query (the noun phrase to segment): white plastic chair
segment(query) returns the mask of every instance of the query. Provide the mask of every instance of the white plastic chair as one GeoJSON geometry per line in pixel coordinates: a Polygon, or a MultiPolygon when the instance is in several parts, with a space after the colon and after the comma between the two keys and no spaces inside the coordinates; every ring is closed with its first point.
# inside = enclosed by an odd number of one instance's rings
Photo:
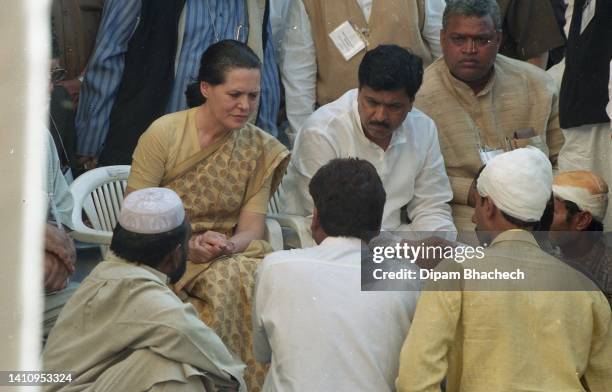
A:
{"type": "Polygon", "coordinates": [[[130,169],[130,165],[119,165],[96,168],[81,175],[71,184],[70,188],[74,201],[74,206],[72,214],[72,222],[74,230],[71,234],[77,240],[88,243],[100,244],[103,256],[111,242],[112,232],[117,222],[118,215],[122,205],[130,169]],[[82,211],[84,211],[92,227],[86,226],[83,221],[82,211]]]}
{"type": "MultiPolygon", "coordinates": [[[[111,242],[113,230],[117,222],[118,215],[122,205],[130,169],[130,165],[120,165],[96,168],[81,175],[73,182],[70,188],[74,201],[72,220],[74,230],[71,234],[76,239],[82,242],[98,244],[101,246],[102,256],[106,253],[111,242]],[[84,211],[93,228],[85,225],[83,221],[82,211],[84,211]]],[[[281,226],[276,220],[266,218],[265,237],[275,251],[283,249],[283,238],[281,226]]]]}
{"type": "Polygon", "coordinates": [[[289,230],[286,240],[283,235],[283,242],[291,248],[304,248],[314,246],[315,244],[309,229],[310,225],[308,218],[300,216],[280,213],[280,196],[281,190],[280,186],[269,202],[267,218],[275,220],[281,227],[289,230]]]}

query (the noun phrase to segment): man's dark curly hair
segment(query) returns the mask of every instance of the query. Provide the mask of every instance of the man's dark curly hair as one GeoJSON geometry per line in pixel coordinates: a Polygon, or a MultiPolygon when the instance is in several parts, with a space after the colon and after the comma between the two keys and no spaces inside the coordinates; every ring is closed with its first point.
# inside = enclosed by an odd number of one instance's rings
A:
{"type": "Polygon", "coordinates": [[[383,211],[386,200],[386,194],[381,180],[372,164],[367,161],[356,158],[334,159],[319,169],[310,182],[309,190],[317,210],[320,223],[326,234],[330,236],[357,237],[367,242],[379,233],[383,215],[383,211]]]}
{"type": "Polygon", "coordinates": [[[366,53],[359,67],[358,74],[359,88],[366,86],[376,91],[393,91],[403,89],[409,98],[414,99],[422,83],[423,75],[423,63],[421,58],[407,50],[396,45],[380,45],[366,53]]]}

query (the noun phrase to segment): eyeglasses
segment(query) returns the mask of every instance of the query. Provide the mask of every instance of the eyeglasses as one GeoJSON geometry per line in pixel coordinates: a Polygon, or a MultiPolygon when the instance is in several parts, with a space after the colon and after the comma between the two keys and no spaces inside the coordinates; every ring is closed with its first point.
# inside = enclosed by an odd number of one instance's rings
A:
{"type": "Polygon", "coordinates": [[[67,72],[67,70],[63,68],[55,68],[50,71],[51,80],[54,84],[55,83],[59,82],[65,79],[67,72]]]}
{"type": "Polygon", "coordinates": [[[497,42],[494,38],[477,37],[457,36],[451,36],[449,38],[452,44],[457,47],[464,48],[466,44],[471,42],[470,48],[484,48],[494,44],[497,42]]]}

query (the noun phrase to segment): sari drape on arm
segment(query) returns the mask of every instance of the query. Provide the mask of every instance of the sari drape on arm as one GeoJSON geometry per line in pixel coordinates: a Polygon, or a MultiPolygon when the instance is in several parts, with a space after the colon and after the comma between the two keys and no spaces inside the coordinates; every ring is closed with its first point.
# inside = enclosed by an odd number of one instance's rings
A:
{"type": "MultiPolygon", "coordinates": [[[[230,133],[222,139],[179,164],[164,177],[161,185],[174,190],[181,198],[192,225],[193,236],[211,229],[232,236],[236,227],[242,206],[271,181],[270,194],[276,190],[288,163],[289,153],[280,142],[250,124],[241,129],[230,133]]],[[[267,367],[254,359],[252,345],[251,301],[254,284],[254,275],[261,259],[272,250],[268,242],[257,240],[251,243],[243,253],[223,256],[205,264],[196,264],[189,261],[184,275],[174,288],[180,298],[193,304],[202,320],[218,334],[229,349],[238,355],[246,363],[245,379],[250,391],[260,391],[264,381],[267,367]]]]}

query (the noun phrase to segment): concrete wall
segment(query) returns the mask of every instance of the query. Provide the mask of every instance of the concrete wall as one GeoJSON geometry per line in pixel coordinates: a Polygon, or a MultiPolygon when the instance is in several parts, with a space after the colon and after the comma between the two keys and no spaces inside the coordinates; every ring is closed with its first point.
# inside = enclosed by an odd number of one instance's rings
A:
{"type": "MultiPolygon", "coordinates": [[[[42,185],[43,161],[42,143],[46,121],[48,83],[49,21],[47,0],[0,1],[0,223],[0,370],[36,370],[40,364],[40,343],[42,307],[42,234],[44,218],[42,185]]],[[[10,388],[12,392],[21,388],[10,388]]]]}

